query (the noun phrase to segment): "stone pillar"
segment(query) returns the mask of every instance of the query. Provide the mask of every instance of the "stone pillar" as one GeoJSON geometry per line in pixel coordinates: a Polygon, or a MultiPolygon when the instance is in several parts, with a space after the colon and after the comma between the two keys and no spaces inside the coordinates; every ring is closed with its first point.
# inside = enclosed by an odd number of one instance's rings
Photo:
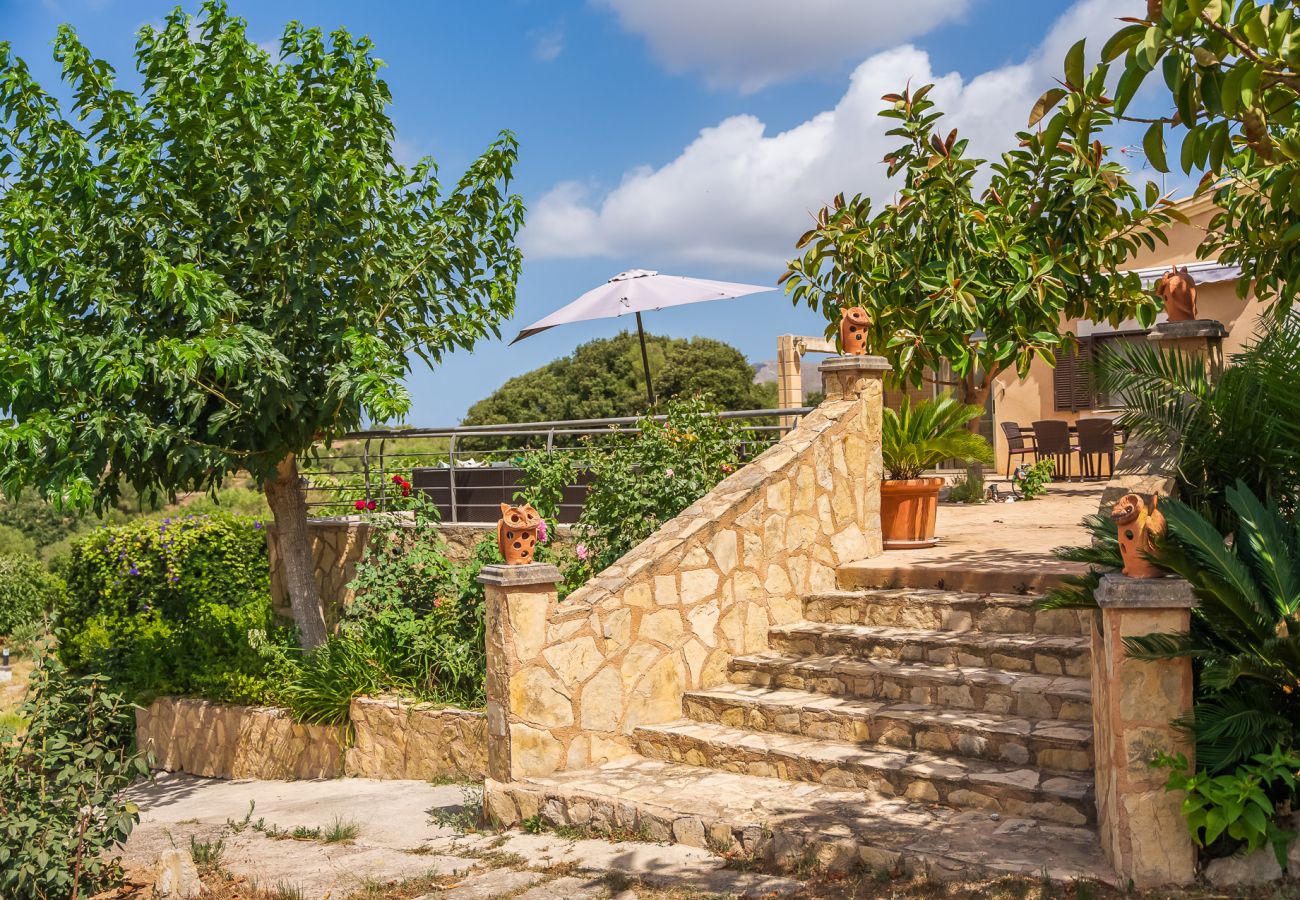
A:
{"type": "Polygon", "coordinates": [[[562,710],[547,703],[553,690],[546,684],[531,684],[529,663],[539,655],[544,645],[549,614],[557,602],[557,585],[562,578],[556,566],[536,563],[525,565],[492,565],[483,567],[477,581],[485,585],[485,618],[487,662],[486,685],[488,735],[488,776],[499,783],[536,775],[550,774],[558,768],[562,748],[545,728],[561,723],[550,720],[567,715],[572,725],[572,714],[566,698],[562,710]]]}
{"type": "MultiPolygon", "coordinates": [[[[778,340],[777,373],[778,399],[777,404],[778,408],[793,408],[803,406],[802,380],[802,354],[798,344],[798,338],[794,335],[779,335],[778,340]]],[[[781,423],[784,428],[794,427],[795,417],[782,417],[781,423]]]]}
{"type": "Polygon", "coordinates": [[[1104,576],[1095,594],[1101,610],[1095,615],[1092,636],[1092,691],[1098,828],[1103,851],[1122,883],[1130,880],[1138,888],[1191,882],[1195,875],[1195,850],[1181,812],[1182,794],[1165,791],[1166,771],[1148,765],[1158,751],[1194,757],[1194,749],[1186,734],[1172,725],[1172,720],[1191,711],[1193,699],[1192,664],[1186,659],[1151,662],[1129,659],[1122,639],[1154,633],[1186,633],[1190,626],[1190,610],[1197,604],[1190,583],[1178,578],[1138,579],[1112,574],[1104,576]]]}
{"type": "Polygon", "coordinates": [[[1228,333],[1220,321],[1209,319],[1197,319],[1188,321],[1166,322],[1154,326],[1147,339],[1169,349],[1176,349],[1190,355],[1201,356],[1205,359],[1208,376],[1214,377],[1223,369],[1222,340],[1228,333]]]}
{"type": "Polygon", "coordinates": [[[841,356],[831,357],[823,361],[819,368],[822,377],[824,401],[874,396],[877,404],[882,403],[883,393],[881,386],[884,374],[893,368],[884,357],[865,355],[861,356],[841,356]]]}

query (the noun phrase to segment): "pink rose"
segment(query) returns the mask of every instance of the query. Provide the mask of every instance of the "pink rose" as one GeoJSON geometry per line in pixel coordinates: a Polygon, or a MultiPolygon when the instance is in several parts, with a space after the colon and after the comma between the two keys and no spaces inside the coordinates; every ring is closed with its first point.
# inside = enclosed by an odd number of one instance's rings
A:
{"type": "Polygon", "coordinates": [[[537,529],[537,534],[539,542],[545,543],[548,539],[548,531],[546,522],[543,520],[539,522],[537,529]]]}
{"type": "Polygon", "coordinates": [[[575,549],[575,554],[580,561],[586,562],[589,558],[590,553],[588,547],[583,543],[578,543],[575,549]]]}

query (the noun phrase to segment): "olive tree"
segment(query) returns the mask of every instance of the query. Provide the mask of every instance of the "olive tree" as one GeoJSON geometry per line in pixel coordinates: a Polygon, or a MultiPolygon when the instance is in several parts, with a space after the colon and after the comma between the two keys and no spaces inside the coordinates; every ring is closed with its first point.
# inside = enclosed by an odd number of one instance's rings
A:
{"type": "Polygon", "coordinates": [[[1175,135],[1181,139],[1176,164],[1187,174],[1204,173],[1197,193],[1211,192],[1220,209],[1212,218],[1198,255],[1240,265],[1243,275],[1236,285],[1242,297],[1252,290],[1281,314],[1290,309],[1300,288],[1300,20],[1294,0],[1146,0],[1145,15],[1128,17],[1102,48],[1103,67],[1119,62],[1120,74],[1113,91],[1094,80],[1081,78],[1049,92],[1038,102],[1041,110],[1061,109],[1053,119],[1073,115],[1086,106],[1105,111],[1109,117],[1147,124],[1142,146],[1152,166],[1163,173],[1170,170],[1166,141],[1175,135]],[[1136,116],[1128,110],[1139,88],[1158,69],[1165,85],[1164,105],[1155,116],[1136,116]]]}
{"type": "MultiPolygon", "coordinates": [[[[1105,112],[1089,108],[1037,132],[1019,134],[1019,146],[992,163],[967,156],[968,142],[943,127],[928,86],[885,96],[882,115],[899,123],[889,133],[902,141],[884,160],[891,177],[902,175],[898,195],[875,210],[869,196],[836,197],[797,244],[805,253],[791,261],[783,280],[796,305],[804,303],[826,315],[828,336],[836,332],[841,307],[864,306],[872,317],[870,348],[892,361],[897,378],[915,384],[936,376],[946,361],[963,401],[983,406],[995,377],[1014,366],[1023,376],[1036,356],[1054,365],[1056,353],[1076,338],[1061,327],[1066,319],[1152,322],[1158,309],[1136,275],[1120,268],[1139,246],[1152,246],[1170,220],[1180,216],[1151,184],[1142,193],[1090,135],[1105,112]]],[[[1076,46],[1066,72],[1082,67],[1082,44],[1076,46]]]]}
{"type": "Polygon", "coordinates": [[[306,502],[296,460],[315,445],[372,420],[400,419],[411,403],[402,382],[415,356],[432,366],[451,348],[469,348],[512,312],[521,257],[513,242],[523,217],[522,201],[508,191],[518,147],[506,132],[445,189],[430,158],[407,168],[394,159],[390,96],[370,39],[287,24],[275,58],[246,37],[246,25],[217,0],[207,0],[197,20],[176,9],[160,28],[142,27],[136,46],[139,90],[121,89],[109,64],[94,58],[70,27],[61,27],[53,45],[72,102],[66,114],[5,43],[0,43],[0,416],[0,483],[10,495],[30,485],[57,502],[103,507],[126,482],[148,497],[213,487],[232,471],[247,470],[263,484],[275,521],[290,600],[305,647],[320,643],[326,634],[306,531],[306,502]]]}

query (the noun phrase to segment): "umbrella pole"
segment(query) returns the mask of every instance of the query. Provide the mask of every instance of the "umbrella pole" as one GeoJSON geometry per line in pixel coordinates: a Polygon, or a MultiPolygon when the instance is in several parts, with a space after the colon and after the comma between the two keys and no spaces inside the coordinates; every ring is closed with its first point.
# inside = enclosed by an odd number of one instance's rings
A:
{"type": "Polygon", "coordinates": [[[639,311],[635,313],[646,384],[648,398],[651,408],[656,404],[655,395],[653,390],[646,343],[641,314],[639,311]]]}

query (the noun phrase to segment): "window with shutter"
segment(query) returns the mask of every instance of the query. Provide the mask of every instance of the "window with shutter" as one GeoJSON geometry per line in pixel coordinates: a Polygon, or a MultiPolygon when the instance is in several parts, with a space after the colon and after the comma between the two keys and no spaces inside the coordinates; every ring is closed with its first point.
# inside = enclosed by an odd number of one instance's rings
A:
{"type": "Polygon", "coordinates": [[[1095,393],[1091,370],[1092,342],[1083,338],[1075,348],[1058,352],[1053,378],[1054,408],[1058,411],[1077,411],[1095,408],[1095,393]]]}

